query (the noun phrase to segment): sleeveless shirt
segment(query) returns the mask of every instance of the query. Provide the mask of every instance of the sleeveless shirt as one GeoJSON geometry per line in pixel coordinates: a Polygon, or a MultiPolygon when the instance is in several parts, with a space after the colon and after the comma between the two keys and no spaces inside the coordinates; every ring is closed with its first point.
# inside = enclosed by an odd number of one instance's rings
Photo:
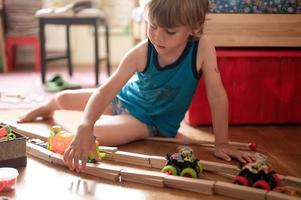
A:
{"type": "Polygon", "coordinates": [[[188,40],[188,41],[183,51],[177,60],[173,63],[164,67],[159,66],[158,59],[158,54],[152,43],[148,40],[147,64],[143,72],[137,71],[134,76],[130,79],[118,94],[117,96],[129,113],[139,120],[148,125],[156,127],[163,136],[168,137],[174,137],[177,133],[178,130],[192,99],[202,72],[198,73],[196,65],[197,51],[199,41],[188,40]]]}

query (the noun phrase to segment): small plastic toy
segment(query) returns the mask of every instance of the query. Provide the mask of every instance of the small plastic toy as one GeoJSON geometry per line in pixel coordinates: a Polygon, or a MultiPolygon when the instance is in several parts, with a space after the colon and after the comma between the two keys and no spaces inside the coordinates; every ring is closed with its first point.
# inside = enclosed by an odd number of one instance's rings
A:
{"type": "MultiPolygon", "coordinates": [[[[53,152],[63,154],[66,149],[67,149],[71,142],[74,137],[74,134],[63,130],[61,126],[52,126],[50,131],[51,135],[48,139],[48,142],[47,149],[53,152]]],[[[106,156],[106,153],[101,151],[98,146],[100,145],[98,144],[95,145],[97,146],[96,151],[97,153],[100,160],[106,156]]],[[[96,161],[95,157],[94,159],[93,157],[91,153],[90,153],[88,157],[88,162],[93,163],[97,162],[96,161]]]]}
{"type": "Polygon", "coordinates": [[[171,155],[167,154],[166,158],[168,161],[167,165],[161,170],[161,172],[166,173],[170,175],[178,175],[187,177],[196,178],[198,177],[199,173],[201,173],[203,169],[202,165],[198,159],[195,156],[192,149],[189,147],[185,147],[181,149],[180,149],[178,153],[175,153],[171,155]]]}
{"type": "Polygon", "coordinates": [[[0,137],[5,137],[7,135],[7,131],[5,127],[1,127],[0,130],[0,137]]]}
{"type": "Polygon", "coordinates": [[[9,125],[6,125],[1,127],[0,125],[0,141],[7,141],[16,139],[16,136],[12,129],[9,125]]]}
{"type": "Polygon", "coordinates": [[[271,190],[281,185],[281,182],[279,177],[277,176],[275,171],[271,170],[271,168],[267,163],[266,158],[261,154],[257,153],[255,154],[256,160],[257,161],[250,163],[248,163],[242,167],[242,169],[238,175],[234,179],[233,183],[241,185],[250,186],[257,188],[268,190],[271,190]]]}
{"type": "Polygon", "coordinates": [[[15,187],[17,181],[17,177],[19,174],[17,170],[13,168],[9,167],[2,167],[4,168],[0,168],[0,192],[5,191],[13,190],[15,187]]]}
{"type": "Polygon", "coordinates": [[[251,143],[248,145],[250,150],[252,151],[256,151],[257,147],[256,143],[251,143]]]}
{"type": "Polygon", "coordinates": [[[59,126],[52,126],[50,131],[51,135],[48,139],[48,149],[52,151],[53,152],[63,154],[64,152],[70,144],[74,136],[74,134],[69,132],[63,131],[61,127],[59,126]]]}

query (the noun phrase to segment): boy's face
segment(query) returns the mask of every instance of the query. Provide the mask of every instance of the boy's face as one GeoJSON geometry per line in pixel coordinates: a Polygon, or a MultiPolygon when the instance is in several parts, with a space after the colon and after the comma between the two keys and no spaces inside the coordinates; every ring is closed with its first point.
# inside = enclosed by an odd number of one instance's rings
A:
{"type": "Polygon", "coordinates": [[[148,31],[148,36],[150,40],[159,54],[165,54],[178,49],[179,48],[181,48],[186,45],[189,35],[191,35],[191,29],[187,26],[180,26],[172,28],[166,28],[157,26],[155,23],[149,22],[148,21],[148,25],[147,33],[148,31]]]}

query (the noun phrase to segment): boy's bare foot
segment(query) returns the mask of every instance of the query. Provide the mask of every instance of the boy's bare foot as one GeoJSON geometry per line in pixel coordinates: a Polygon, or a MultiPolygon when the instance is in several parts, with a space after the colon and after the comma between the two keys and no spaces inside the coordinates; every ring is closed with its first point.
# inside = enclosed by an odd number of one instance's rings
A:
{"type": "Polygon", "coordinates": [[[36,118],[49,119],[53,117],[53,113],[54,111],[46,106],[41,106],[31,111],[25,115],[19,118],[17,122],[19,123],[28,122],[34,121],[38,119],[36,118]]]}

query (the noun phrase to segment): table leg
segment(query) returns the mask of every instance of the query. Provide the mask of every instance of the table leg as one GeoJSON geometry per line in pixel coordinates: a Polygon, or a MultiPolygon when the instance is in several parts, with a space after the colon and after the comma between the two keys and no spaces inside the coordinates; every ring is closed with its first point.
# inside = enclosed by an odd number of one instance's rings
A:
{"type": "Polygon", "coordinates": [[[95,28],[94,34],[95,42],[94,40],[95,46],[95,84],[98,85],[99,83],[99,58],[98,54],[99,56],[98,49],[99,45],[98,40],[98,22],[99,21],[95,20],[95,24],[94,28],[95,28]]]}
{"type": "Polygon", "coordinates": [[[45,41],[46,43],[45,36],[45,24],[43,18],[39,18],[39,35],[41,51],[41,76],[43,85],[45,83],[46,69],[46,50],[45,45],[46,47],[45,41]]]}
{"type": "Polygon", "coordinates": [[[105,26],[105,31],[106,47],[106,56],[107,72],[108,76],[110,76],[111,72],[110,56],[109,41],[109,28],[107,24],[105,26]]]}
{"type": "Polygon", "coordinates": [[[70,42],[70,26],[68,23],[66,26],[66,32],[67,48],[67,53],[66,51],[67,55],[68,69],[68,71],[70,76],[74,75],[73,74],[73,70],[71,58],[70,42]]]}

